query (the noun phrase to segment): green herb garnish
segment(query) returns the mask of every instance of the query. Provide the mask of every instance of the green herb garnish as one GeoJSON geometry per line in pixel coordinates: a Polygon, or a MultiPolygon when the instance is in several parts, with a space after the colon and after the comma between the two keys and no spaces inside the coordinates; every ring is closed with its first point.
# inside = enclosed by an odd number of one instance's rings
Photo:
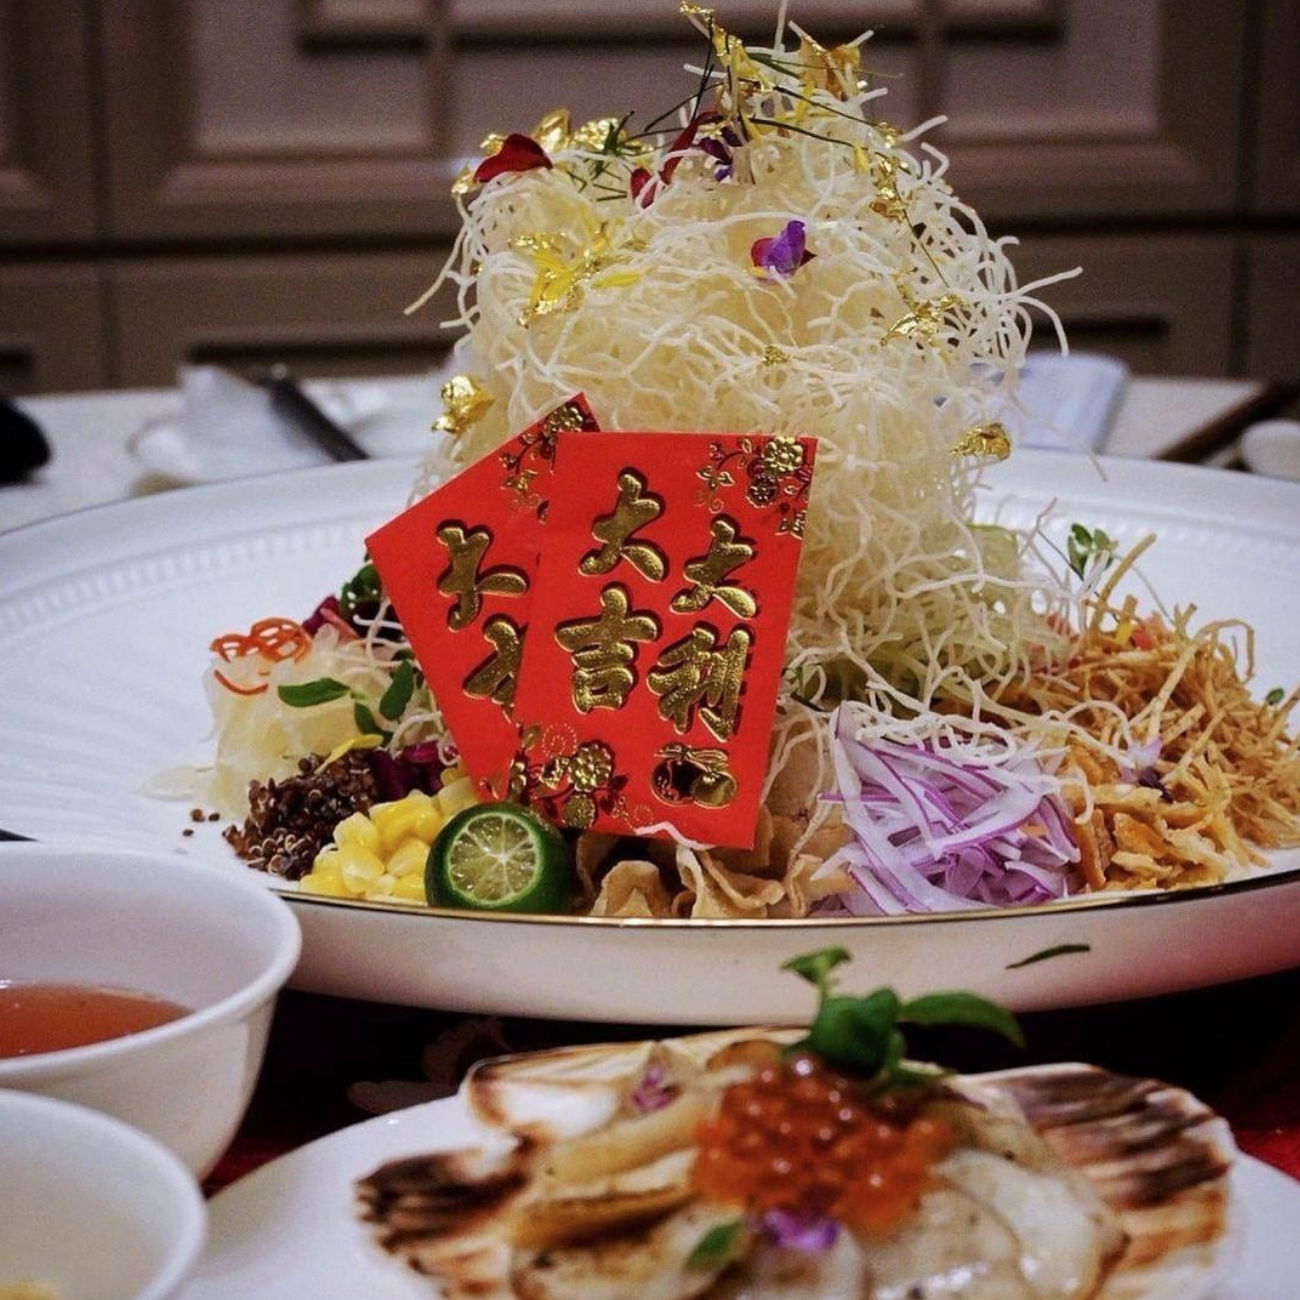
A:
{"type": "Polygon", "coordinates": [[[810,1050],[828,1064],[864,1077],[870,1090],[876,1093],[932,1081],[943,1074],[929,1069],[918,1070],[903,1064],[907,1044],[901,1026],[964,1026],[996,1032],[1019,1048],[1025,1045],[1017,1020],[1003,1008],[977,995],[961,991],[932,993],[904,1003],[892,988],[882,988],[862,997],[834,993],[832,971],[851,957],[847,950],[836,946],[786,961],[782,969],[789,969],[816,986],[820,995],[818,1008],[806,1037],[789,1050],[810,1050]]]}
{"type": "Polygon", "coordinates": [[[281,701],[290,707],[306,708],[340,699],[350,694],[350,688],[345,684],[328,676],[310,682],[294,685],[283,685],[278,688],[278,695],[281,701]]]}
{"type": "Polygon", "coordinates": [[[1067,552],[1070,569],[1080,578],[1085,578],[1089,567],[1099,563],[1105,568],[1115,560],[1115,542],[1101,529],[1090,530],[1076,521],[1070,527],[1067,543],[1067,552]]]}
{"type": "Polygon", "coordinates": [[[408,658],[400,663],[379,703],[379,713],[391,722],[397,720],[410,702],[416,685],[416,671],[412,662],[408,658]]]}
{"type": "Polygon", "coordinates": [[[361,702],[355,702],[353,712],[354,722],[359,732],[363,735],[376,735],[387,741],[392,734],[384,730],[377,721],[369,708],[361,702]]]}
{"type": "Polygon", "coordinates": [[[1286,693],[1283,687],[1276,687],[1269,691],[1265,697],[1264,702],[1270,706],[1275,707],[1281,704],[1285,698],[1286,693]]]}
{"type": "Polygon", "coordinates": [[[689,1255],[686,1262],[687,1268],[700,1269],[714,1269],[726,1264],[736,1257],[741,1244],[744,1225],[743,1219],[736,1219],[713,1227],[702,1236],[689,1255]]]}
{"type": "Polygon", "coordinates": [[[339,604],[342,615],[350,621],[356,613],[359,606],[376,602],[382,597],[382,587],[380,577],[374,564],[367,560],[353,576],[343,584],[339,594],[339,604]]]}
{"type": "Polygon", "coordinates": [[[1092,953],[1092,944],[1058,944],[1052,948],[1044,948],[1041,952],[1033,953],[1017,962],[1011,962],[1001,969],[1012,971],[1018,971],[1023,966],[1032,966],[1036,962],[1045,962],[1054,957],[1065,957],[1067,953],[1092,953]]]}

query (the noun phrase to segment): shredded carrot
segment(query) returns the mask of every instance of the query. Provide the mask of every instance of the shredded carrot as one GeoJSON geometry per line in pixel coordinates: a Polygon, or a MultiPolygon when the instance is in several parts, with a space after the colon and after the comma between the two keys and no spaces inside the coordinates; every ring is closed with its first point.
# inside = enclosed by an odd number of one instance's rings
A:
{"type": "MultiPolygon", "coordinates": [[[[208,648],[226,663],[256,655],[273,663],[300,660],[311,650],[312,636],[296,621],[280,617],[263,618],[253,624],[248,633],[229,632],[216,637],[208,648]]],[[[251,688],[238,686],[216,669],[213,676],[227,689],[237,694],[250,696],[264,693],[268,688],[266,682],[251,688]]]]}
{"type": "Polygon", "coordinates": [[[242,687],[233,682],[223,674],[220,670],[214,669],[214,676],[219,683],[228,690],[238,695],[251,696],[259,695],[266,692],[269,688],[269,683],[264,682],[252,687],[242,687]]]}
{"type": "Polygon", "coordinates": [[[226,662],[256,654],[275,662],[300,659],[308,653],[312,643],[310,634],[297,622],[284,618],[267,618],[254,623],[248,634],[229,632],[215,638],[208,648],[226,662]]]}

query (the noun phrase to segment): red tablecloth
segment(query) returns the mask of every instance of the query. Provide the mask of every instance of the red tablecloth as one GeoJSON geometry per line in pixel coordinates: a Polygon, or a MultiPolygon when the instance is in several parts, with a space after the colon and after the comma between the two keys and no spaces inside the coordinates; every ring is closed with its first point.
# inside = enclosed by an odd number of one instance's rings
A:
{"type": "MultiPolygon", "coordinates": [[[[919,1052],[967,1071],[1062,1060],[1087,1061],[1129,1074],[1161,1078],[1194,1091],[1227,1117],[1243,1150],[1300,1179],[1300,973],[1300,969],[1264,978],[1160,998],[1022,1016],[1029,1047],[1023,1054],[974,1034],[943,1032],[914,1040],[919,1052]]],[[[279,1006],[263,1073],[247,1118],[231,1148],[206,1185],[210,1194],[279,1155],[368,1116],[353,1100],[375,1105],[450,1094],[469,1065],[480,1056],[580,1042],[664,1036],[664,1028],[464,1016],[288,992],[279,1006]],[[416,1085],[408,1089],[391,1086],[396,1080],[416,1085]]]]}

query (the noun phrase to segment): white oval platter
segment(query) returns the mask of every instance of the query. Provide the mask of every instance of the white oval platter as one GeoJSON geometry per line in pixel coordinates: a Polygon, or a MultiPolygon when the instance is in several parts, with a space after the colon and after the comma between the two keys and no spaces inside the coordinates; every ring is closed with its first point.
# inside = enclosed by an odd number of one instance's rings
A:
{"type": "MultiPolygon", "coordinates": [[[[365,534],[403,507],[414,470],[410,462],[371,461],[194,488],[65,516],[0,535],[0,828],[46,841],[120,846],[207,856],[244,871],[212,825],[185,839],[189,806],[143,796],[141,785],[159,770],[207,757],[210,724],[201,685],[212,637],[270,614],[303,617],[358,567],[365,534]]],[[[779,965],[793,955],[837,942],[855,954],[854,984],[894,983],[907,996],[938,987],[972,987],[1021,1011],[1141,996],[1256,975],[1300,963],[1300,854],[1291,852],[1270,869],[1226,885],[1169,894],[1084,899],[1040,908],[929,917],[771,922],[645,922],[539,917],[499,917],[309,899],[284,886],[304,928],[304,954],[294,985],[321,992],[446,1009],[674,1025],[799,1020],[809,1011],[806,993],[779,965]],[[1025,959],[1065,944],[1070,952],[1025,965],[1025,959]]],[[[1023,527],[1055,501],[1054,527],[1061,532],[1075,519],[1104,528],[1122,547],[1155,530],[1160,540],[1142,562],[1143,573],[1167,603],[1196,603],[1199,618],[1241,617],[1256,627],[1257,692],[1294,685],[1300,642],[1300,486],[1205,469],[1022,450],[990,476],[981,516],[1023,527]]]]}

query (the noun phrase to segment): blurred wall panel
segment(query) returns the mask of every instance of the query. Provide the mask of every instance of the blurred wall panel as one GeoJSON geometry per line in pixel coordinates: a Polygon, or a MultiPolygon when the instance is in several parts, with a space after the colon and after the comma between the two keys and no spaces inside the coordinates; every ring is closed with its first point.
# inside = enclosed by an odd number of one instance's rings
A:
{"type": "Polygon", "coordinates": [[[1246,370],[1249,374],[1292,382],[1300,381],[1300,259],[1300,234],[1259,236],[1251,241],[1248,248],[1248,279],[1246,343],[1246,370]]]}
{"type": "Polygon", "coordinates": [[[1240,124],[1249,5],[1243,0],[1063,0],[1060,33],[1047,39],[1033,34],[983,44],[951,46],[945,59],[941,101],[952,123],[934,138],[952,155],[954,186],[988,217],[1031,218],[1232,212],[1238,200],[1240,124]]]}
{"type": "Polygon", "coordinates": [[[0,265],[0,393],[17,394],[101,388],[110,381],[107,351],[109,333],[102,270],[79,263],[49,260],[38,264],[0,265]]]}
{"type": "MultiPolygon", "coordinates": [[[[1139,236],[1030,236],[1014,256],[1021,284],[1078,266],[1083,274],[1044,290],[1042,295],[1061,316],[1073,350],[1105,353],[1123,359],[1136,374],[1227,375],[1231,369],[1234,268],[1234,241],[1226,236],[1143,235],[1139,236]]],[[[1056,348],[1055,336],[1041,322],[1035,328],[1034,345],[1056,348]]]]}
{"type": "Polygon", "coordinates": [[[95,202],[94,134],[91,121],[89,69],[90,41],[83,0],[0,0],[0,245],[88,239],[97,234],[98,220],[95,202]]]}
{"type": "Polygon", "coordinates": [[[429,41],[405,52],[315,48],[302,41],[292,4],[282,0],[115,0],[102,4],[105,104],[111,171],[112,233],[125,238],[225,238],[365,237],[445,231],[455,214],[445,193],[452,173],[445,157],[445,59],[435,0],[427,0],[429,41]]]}
{"type": "MultiPolygon", "coordinates": [[[[1259,80],[1259,148],[1254,167],[1254,188],[1259,207],[1268,211],[1300,215],[1300,7],[1295,0],[1264,0],[1262,21],[1260,25],[1261,66],[1259,80]]],[[[1300,373],[1300,360],[1295,361],[1294,370],[1300,373]]]]}
{"type": "Polygon", "coordinates": [[[389,374],[421,371],[438,363],[453,341],[442,335],[437,324],[450,305],[446,294],[409,317],[403,310],[433,278],[438,265],[430,254],[259,255],[236,258],[204,257],[123,262],[111,273],[118,319],[119,381],[128,386],[172,383],[178,365],[189,362],[221,364],[251,374],[264,373],[274,362],[286,363],[299,374],[389,374]]]}

